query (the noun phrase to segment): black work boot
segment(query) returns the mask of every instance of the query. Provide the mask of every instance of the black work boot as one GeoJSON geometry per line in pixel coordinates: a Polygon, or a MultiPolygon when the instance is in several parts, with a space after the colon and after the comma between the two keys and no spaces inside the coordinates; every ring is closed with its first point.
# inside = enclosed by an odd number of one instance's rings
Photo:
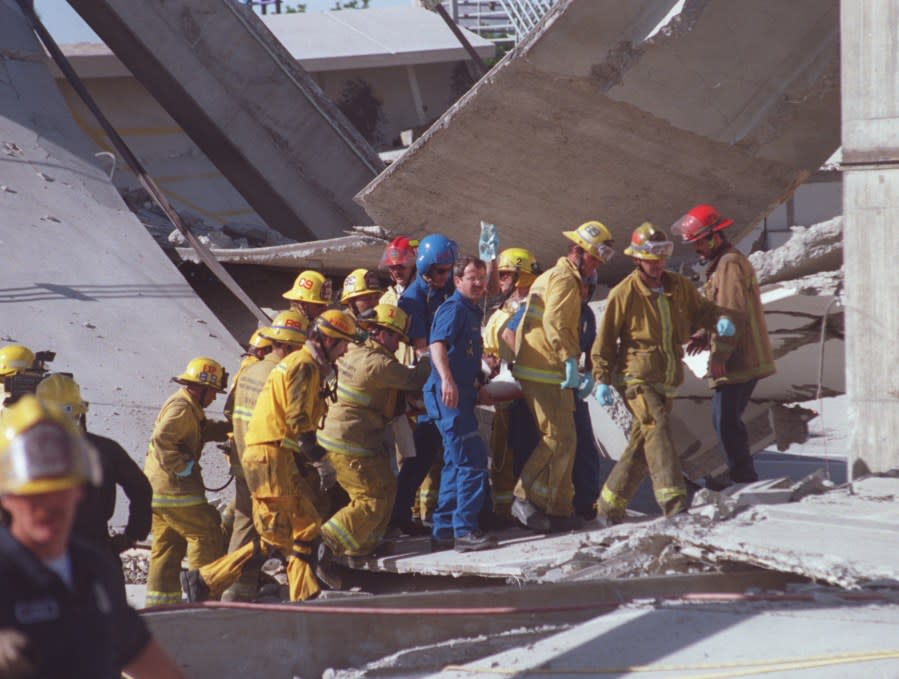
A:
{"type": "Polygon", "coordinates": [[[199,570],[193,569],[186,571],[182,571],[179,575],[181,587],[186,597],[188,602],[200,602],[210,600],[210,590],[200,575],[199,570]]]}
{"type": "Polygon", "coordinates": [[[314,572],[321,585],[323,585],[323,589],[338,590],[342,588],[342,578],[336,569],[337,567],[334,561],[334,554],[330,547],[322,541],[318,545],[315,552],[314,563],[314,572]]]}
{"type": "Polygon", "coordinates": [[[549,518],[540,510],[529,501],[515,498],[512,507],[512,516],[518,520],[524,526],[536,532],[544,533],[551,531],[551,524],[549,518]]]}
{"type": "Polygon", "coordinates": [[[475,531],[464,536],[454,538],[454,551],[461,552],[478,551],[492,548],[497,546],[497,537],[480,531],[475,531]]]}
{"type": "Polygon", "coordinates": [[[582,529],[584,525],[584,521],[579,515],[575,514],[570,516],[549,516],[551,532],[558,533],[582,529]]]}

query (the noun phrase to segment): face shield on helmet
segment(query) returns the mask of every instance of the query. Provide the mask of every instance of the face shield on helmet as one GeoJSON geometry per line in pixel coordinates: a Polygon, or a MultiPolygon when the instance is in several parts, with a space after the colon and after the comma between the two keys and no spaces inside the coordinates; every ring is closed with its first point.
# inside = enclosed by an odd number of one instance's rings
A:
{"type": "Polygon", "coordinates": [[[597,221],[589,221],[579,226],[576,230],[563,232],[564,236],[579,246],[588,254],[606,264],[614,255],[613,240],[610,232],[605,225],[597,221]]]}
{"type": "Polygon", "coordinates": [[[301,346],[306,342],[309,323],[308,319],[300,312],[293,310],[288,310],[278,313],[269,327],[261,330],[264,337],[270,341],[301,346]]]}
{"type": "Polygon", "coordinates": [[[282,297],[292,301],[313,304],[326,305],[330,303],[333,292],[330,280],[317,271],[308,270],[300,273],[296,279],[292,288],[283,294],[282,297]]]}
{"type": "Polygon", "coordinates": [[[312,332],[318,337],[328,337],[353,343],[361,343],[364,339],[364,333],[360,331],[354,319],[349,313],[336,309],[331,309],[325,311],[315,319],[312,325],[312,332]]]}
{"type": "Polygon", "coordinates": [[[59,491],[85,483],[100,485],[102,474],[97,452],[68,418],[52,406],[29,394],[24,396],[15,404],[5,409],[0,416],[0,494],[29,495],[59,491]]]}
{"type": "Polygon", "coordinates": [[[81,417],[88,412],[88,403],[82,399],[79,385],[69,374],[55,373],[44,378],[36,387],[35,395],[42,401],[55,406],[70,418],[73,422],[78,422],[81,417]]]}
{"type": "Polygon", "coordinates": [[[409,317],[403,310],[394,305],[388,304],[378,304],[369,312],[369,316],[358,320],[358,324],[364,328],[368,329],[373,326],[387,329],[396,333],[403,342],[408,342],[409,317]]]}
{"type": "Polygon", "coordinates": [[[356,269],[349,274],[344,281],[340,301],[342,304],[346,304],[352,299],[367,295],[379,295],[384,292],[380,285],[380,282],[375,272],[364,269],[356,269]]]}
{"type": "Polygon", "coordinates": [[[694,242],[729,227],[733,224],[733,220],[724,219],[713,206],[700,204],[695,206],[687,213],[675,222],[671,228],[673,234],[681,236],[684,242],[694,242]]]}
{"type": "Polygon", "coordinates": [[[381,268],[388,268],[393,266],[414,267],[416,258],[416,248],[419,244],[417,240],[412,240],[404,236],[400,236],[395,238],[386,246],[380,262],[381,268]]]}
{"type": "Polygon", "coordinates": [[[25,371],[33,369],[35,363],[36,357],[35,353],[23,345],[17,344],[11,344],[0,348],[0,378],[4,378],[25,371]]]}
{"type": "Polygon", "coordinates": [[[510,273],[515,274],[515,288],[525,288],[530,286],[541,271],[534,255],[529,251],[523,248],[510,248],[500,252],[497,262],[497,270],[499,274],[510,273]]]}
{"type": "Polygon", "coordinates": [[[183,373],[171,379],[176,382],[183,385],[193,385],[210,388],[221,393],[227,390],[227,372],[222,365],[213,359],[206,357],[198,357],[191,360],[183,373]]]}
{"type": "Polygon", "coordinates": [[[644,222],[632,232],[630,245],[625,249],[624,254],[637,259],[651,261],[658,260],[670,257],[673,252],[674,246],[673,242],[669,241],[665,233],[648,222],[644,222]]]}

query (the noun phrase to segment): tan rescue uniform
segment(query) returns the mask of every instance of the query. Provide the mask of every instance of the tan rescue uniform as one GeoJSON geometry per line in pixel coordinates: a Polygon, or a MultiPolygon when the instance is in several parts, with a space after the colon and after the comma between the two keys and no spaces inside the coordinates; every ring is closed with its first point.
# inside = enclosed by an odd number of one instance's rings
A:
{"type": "Polygon", "coordinates": [[[350,502],[322,525],[322,537],[335,553],[355,556],[369,554],[382,538],[390,518],[396,489],[396,482],[390,465],[389,454],[383,444],[385,428],[390,420],[406,412],[402,392],[419,391],[430,373],[429,361],[423,361],[413,368],[403,365],[381,345],[370,341],[363,346],[350,346],[345,356],[338,361],[337,402],[330,407],[323,429],[318,432],[317,440],[328,452],[328,460],[336,470],[338,483],[349,494],[350,502]]]}
{"type": "Polygon", "coordinates": [[[610,292],[592,351],[594,375],[597,382],[617,386],[634,418],[627,447],[610,474],[601,492],[598,505],[600,513],[614,521],[622,520],[628,503],[648,471],[651,477],[656,501],[667,516],[686,510],[686,491],[678,455],[671,438],[669,418],[676,389],[683,381],[683,348],[693,331],[701,327],[710,328],[720,315],[720,309],[702,297],[689,280],[682,276],[666,271],[662,279],[664,291],[661,295],[644,285],[636,269],[610,292]]]}
{"type": "Polygon", "coordinates": [[[526,311],[516,335],[517,353],[513,374],[520,381],[524,399],[532,413],[541,436],[540,441],[523,468],[514,490],[515,497],[529,501],[546,514],[554,516],[570,516],[573,512],[573,496],[572,471],[576,446],[574,415],[574,390],[559,388],[564,376],[564,363],[567,358],[579,358],[580,350],[578,332],[581,304],[580,290],[582,279],[576,268],[566,257],[561,257],[555,266],[537,277],[529,292],[526,311]]]}
{"type": "Polygon", "coordinates": [[[148,447],[144,470],[153,488],[151,533],[153,537],[147,584],[147,606],[181,603],[181,588],[179,578],[182,560],[186,555],[191,568],[197,568],[218,558],[224,550],[220,514],[207,503],[199,461],[205,442],[225,440],[230,425],[225,422],[207,421],[202,409],[183,386],[166,401],[157,417],[148,447]],[[186,478],[176,476],[192,460],[195,466],[186,478]]]}

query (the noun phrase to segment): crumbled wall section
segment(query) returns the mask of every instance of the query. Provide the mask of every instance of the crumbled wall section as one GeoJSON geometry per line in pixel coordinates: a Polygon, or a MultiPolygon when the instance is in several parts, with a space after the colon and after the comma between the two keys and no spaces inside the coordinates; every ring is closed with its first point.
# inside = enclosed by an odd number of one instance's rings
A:
{"type": "MultiPolygon", "coordinates": [[[[458,240],[465,251],[475,251],[479,220],[497,223],[504,245],[528,245],[546,266],[565,249],[560,231],[597,218],[611,228],[620,251],[634,226],[647,219],[666,228],[695,201],[711,202],[736,220],[735,239],[744,234],[828,158],[839,145],[839,66],[838,3],[834,0],[686,2],[678,12],[675,0],[563,0],[548,13],[541,25],[455,105],[399,159],[356,196],[372,218],[393,230],[418,236],[438,230],[458,240]]],[[[604,281],[613,281],[629,269],[629,260],[620,256],[599,271],[604,281]]],[[[672,263],[693,254],[679,245],[672,263]]]]}

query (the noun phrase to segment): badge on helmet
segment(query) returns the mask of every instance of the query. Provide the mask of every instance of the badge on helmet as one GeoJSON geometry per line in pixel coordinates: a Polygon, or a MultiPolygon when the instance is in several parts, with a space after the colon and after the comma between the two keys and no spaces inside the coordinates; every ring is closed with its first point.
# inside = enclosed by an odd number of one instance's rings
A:
{"type": "Polygon", "coordinates": [[[278,313],[268,328],[259,330],[267,340],[288,344],[301,345],[306,342],[309,322],[305,315],[295,310],[289,310],[278,313]]]}
{"type": "Polygon", "coordinates": [[[664,232],[649,222],[645,222],[632,231],[630,245],[625,249],[624,254],[637,259],[649,261],[660,260],[671,256],[675,245],[669,240],[664,232]]]}
{"type": "Polygon", "coordinates": [[[590,221],[580,225],[575,231],[564,231],[563,235],[579,246],[587,253],[604,263],[609,261],[615,253],[612,247],[613,239],[607,227],[599,221],[590,221]]]}
{"type": "Polygon", "coordinates": [[[390,304],[378,304],[368,313],[369,315],[358,320],[358,324],[364,328],[368,329],[373,326],[387,329],[396,333],[403,342],[408,342],[408,338],[409,318],[405,311],[394,305],[390,304]]]}
{"type": "Polygon", "coordinates": [[[333,291],[331,281],[318,271],[307,270],[300,273],[296,279],[292,288],[283,294],[283,298],[293,301],[325,305],[330,303],[333,291]]]}
{"type": "Polygon", "coordinates": [[[360,296],[376,294],[380,295],[383,291],[380,285],[380,282],[375,272],[364,269],[356,269],[349,274],[344,281],[340,301],[342,304],[346,304],[350,300],[360,296]]]}
{"type": "Polygon", "coordinates": [[[219,392],[224,392],[227,388],[227,372],[222,365],[213,359],[206,357],[196,357],[189,362],[184,372],[171,379],[177,383],[185,385],[194,385],[211,388],[219,392]]]}

